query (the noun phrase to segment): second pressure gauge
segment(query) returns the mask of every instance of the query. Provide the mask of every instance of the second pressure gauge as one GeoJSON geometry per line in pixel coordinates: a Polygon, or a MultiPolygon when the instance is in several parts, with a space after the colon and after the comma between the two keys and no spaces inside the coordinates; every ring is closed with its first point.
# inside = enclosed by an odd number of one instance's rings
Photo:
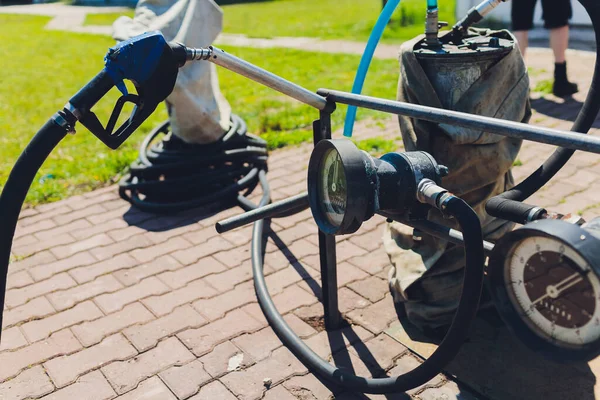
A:
{"type": "Polygon", "coordinates": [[[511,329],[528,347],[558,361],[590,360],[600,354],[600,240],[581,227],[560,220],[542,220],[524,226],[504,236],[495,247],[490,257],[489,272],[491,294],[502,317],[511,329]]]}

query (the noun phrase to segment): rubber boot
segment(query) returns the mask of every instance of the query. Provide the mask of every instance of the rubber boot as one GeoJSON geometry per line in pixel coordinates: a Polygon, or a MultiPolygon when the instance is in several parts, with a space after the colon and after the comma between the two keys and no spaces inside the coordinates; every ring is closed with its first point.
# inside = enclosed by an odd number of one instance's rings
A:
{"type": "Polygon", "coordinates": [[[567,97],[572,95],[578,92],[578,85],[574,83],[568,81],[566,69],[566,62],[561,63],[555,63],[554,79],[553,90],[553,94],[558,97],[567,97]]]}

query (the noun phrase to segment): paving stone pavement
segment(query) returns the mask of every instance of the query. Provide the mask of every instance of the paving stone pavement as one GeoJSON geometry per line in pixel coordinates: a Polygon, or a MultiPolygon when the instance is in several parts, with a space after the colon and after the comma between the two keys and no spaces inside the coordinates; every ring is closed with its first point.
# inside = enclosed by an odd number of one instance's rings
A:
{"type": "MultiPolygon", "coordinates": [[[[219,236],[214,229],[214,222],[241,211],[233,208],[210,216],[197,210],[170,216],[158,216],[137,211],[120,199],[114,186],[22,212],[13,246],[15,261],[10,264],[0,352],[0,399],[161,399],[330,399],[352,399],[365,398],[324,384],[307,371],[279,341],[266,322],[256,302],[251,280],[249,255],[250,226],[219,236]]],[[[319,355],[364,375],[399,374],[421,362],[406,348],[382,332],[397,319],[386,283],[389,261],[381,246],[382,218],[371,218],[356,234],[338,238],[340,308],[350,325],[339,331],[326,333],[318,322],[322,312],[318,297],[320,280],[316,228],[308,211],[271,223],[278,240],[269,239],[265,260],[266,280],[275,303],[290,325],[319,355]]],[[[577,152],[571,161],[550,184],[528,201],[561,213],[580,213],[586,220],[600,215],[600,156],[577,152]]],[[[269,179],[275,201],[305,190],[306,170],[311,148],[309,144],[271,152],[269,179]]],[[[533,95],[534,113],[531,124],[568,130],[586,93],[577,94],[571,101],[533,95]]],[[[444,399],[475,399],[479,397],[450,378],[440,374],[429,383],[408,393],[385,398],[444,399]]],[[[533,172],[554,149],[550,146],[526,142],[519,156],[520,165],[513,169],[518,180],[533,172]]],[[[359,122],[355,136],[360,139],[378,136],[397,138],[400,132],[394,119],[359,122]]],[[[594,57],[586,52],[570,52],[571,74],[581,87],[589,86],[594,57]]],[[[551,76],[549,51],[533,49],[529,54],[533,85],[551,76]]],[[[599,136],[598,121],[591,133],[599,136]]]]}

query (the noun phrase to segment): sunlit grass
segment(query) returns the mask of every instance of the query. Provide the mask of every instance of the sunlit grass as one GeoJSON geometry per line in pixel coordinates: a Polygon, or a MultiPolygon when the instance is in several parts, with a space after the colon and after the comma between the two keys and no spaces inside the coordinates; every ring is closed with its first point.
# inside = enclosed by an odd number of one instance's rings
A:
{"type": "MultiPolygon", "coordinates": [[[[258,2],[222,5],[224,23],[223,32],[228,33],[244,34],[251,37],[270,38],[279,36],[306,37],[315,37],[323,39],[367,40],[382,9],[382,2],[378,0],[276,0],[258,2]]],[[[383,34],[383,41],[396,43],[410,39],[423,33],[426,8],[426,2],[422,0],[402,0],[383,34]]],[[[111,25],[118,16],[123,15],[133,16],[133,10],[122,14],[116,13],[87,15],[85,25],[111,25]]],[[[452,25],[455,20],[455,0],[439,2],[439,11],[440,19],[452,25]]]]}

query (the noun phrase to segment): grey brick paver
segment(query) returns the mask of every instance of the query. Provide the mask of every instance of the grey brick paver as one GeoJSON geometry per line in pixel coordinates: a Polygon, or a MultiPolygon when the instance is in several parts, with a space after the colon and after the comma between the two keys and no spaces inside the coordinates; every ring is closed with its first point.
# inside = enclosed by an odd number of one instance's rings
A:
{"type": "Polygon", "coordinates": [[[176,400],[176,398],[173,394],[158,377],[154,376],[140,383],[138,387],[119,397],[120,400],[176,400]]]}
{"type": "Polygon", "coordinates": [[[3,381],[18,374],[21,370],[31,366],[39,364],[51,358],[62,355],[69,354],[81,349],[81,345],[67,328],[52,335],[46,340],[37,342],[12,352],[4,352],[0,354],[0,380],[3,381]]]}
{"type": "Polygon", "coordinates": [[[130,326],[147,322],[155,318],[150,311],[148,311],[141,303],[137,302],[126,306],[121,310],[98,319],[73,326],[71,329],[75,335],[84,346],[88,347],[99,342],[105,337],[111,334],[119,332],[130,326]]]}
{"type": "Polygon", "coordinates": [[[275,387],[268,390],[264,395],[263,400],[296,400],[297,398],[290,393],[283,385],[280,385],[275,387]]]}
{"type": "Polygon", "coordinates": [[[167,290],[165,294],[158,296],[152,296],[142,300],[142,303],[156,315],[159,316],[165,315],[169,313],[178,306],[203,298],[210,298],[217,294],[218,292],[201,279],[192,282],[182,288],[171,291],[167,290]]]}
{"type": "Polygon", "coordinates": [[[21,306],[16,307],[10,310],[5,310],[3,315],[2,326],[4,330],[6,327],[52,314],[55,310],[49,301],[44,297],[38,297],[21,306]]]}
{"type": "Polygon", "coordinates": [[[94,300],[97,305],[107,314],[120,310],[126,305],[133,302],[150,296],[164,293],[169,291],[169,288],[163,283],[155,277],[150,277],[133,286],[127,287],[119,291],[98,296],[94,300]]]}
{"type": "Polygon", "coordinates": [[[79,267],[93,264],[99,262],[88,252],[79,252],[67,258],[52,262],[46,263],[42,263],[31,268],[29,271],[36,281],[40,281],[49,278],[55,274],[73,269],[79,267]]]}
{"type": "Polygon", "coordinates": [[[350,312],[348,316],[351,320],[367,329],[373,333],[378,334],[388,327],[389,323],[397,319],[396,311],[393,306],[393,302],[390,295],[386,295],[386,297],[378,302],[367,307],[350,312]]]}
{"type": "Polygon", "coordinates": [[[465,400],[478,400],[478,397],[475,396],[468,391],[453,382],[448,382],[442,386],[438,388],[433,388],[427,389],[422,392],[418,394],[419,399],[424,400],[452,399],[465,400]]]}
{"type": "Polygon", "coordinates": [[[218,378],[231,371],[243,369],[255,363],[254,360],[245,352],[230,341],[227,341],[214,347],[214,349],[209,353],[199,358],[203,365],[206,372],[214,378],[218,378]]]}
{"type": "Polygon", "coordinates": [[[47,264],[52,262],[56,260],[56,257],[49,251],[45,250],[34,254],[29,254],[26,258],[16,261],[9,263],[9,275],[16,272],[23,270],[28,269],[34,266],[47,264]]]}
{"type": "Polygon", "coordinates": [[[137,386],[139,382],[156,374],[174,365],[183,364],[192,361],[195,357],[177,338],[172,337],[159,343],[155,348],[126,361],[114,362],[100,369],[119,394],[125,393],[137,386]]]}
{"type": "Polygon", "coordinates": [[[53,392],[55,388],[42,367],[39,365],[24,371],[15,378],[0,384],[0,399],[15,400],[34,398],[53,392]]]}
{"type": "Polygon", "coordinates": [[[144,263],[131,268],[122,269],[115,272],[113,274],[120,282],[127,286],[139,283],[143,279],[160,273],[166,271],[176,270],[181,268],[182,264],[169,255],[165,255],[154,260],[148,263],[144,263]]]}
{"type": "Polygon", "coordinates": [[[67,400],[74,399],[97,400],[109,400],[114,398],[116,394],[106,379],[100,371],[93,371],[77,379],[76,382],[64,388],[58,390],[47,396],[43,397],[44,400],[67,400]]]}
{"type": "MultiPolygon", "coordinates": [[[[420,361],[412,354],[406,354],[395,361],[395,365],[388,373],[389,376],[396,376],[401,375],[410,371],[419,365],[420,361]]],[[[413,389],[408,392],[409,394],[420,392],[423,388],[439,386],[439,385],[448,379],[439,373],[438,375],[428,382],[413,389]]]]}
{"type": "Polygon", "coordinates": [[[195,329],[190,329],[177,334],[184,344],[189,348],[198,356],[205,354],[210,351],[218,344],[244,333],[255,331],[261,327],[259,323],[248,314],[241,310],[234,310],[221,319],[199,328],[195,329]]]}
{"type": "Polygon", "coordinates": [[[332,395],[332,391],[311,374],[306,375],[293,377],[285,381],[283,385],[288,391],[300,399],[330,400],[332,395]]]}
{"type": "Polygon", "coordinates": [[[22,329],[25,335],[30,342],[35,342],[45,338],[52,333],[64,328],[86,321],[94,320],[103,316],[102,312],[95,304],[90,301],[86,301],[77,305],[70,309],[48,316],[44,318],[28,322],[22,325],[22,329]]]}
{"type": "Polygon", "coordinates": [[[246,282],[237,286],[231,291],[226,292],[211,298],[198,300],[191,304],[193,307],[212,321],[222,318],[228,312],[250,303],[256,302],[256,298],[254,288],[251,282],[246,282]]]}
{"type": "Polygon", "coordinates": [[[305,373],[306,369],[293,355],[290,351],[284,348],[280,348],[274,351],[272,357],[254,365],[245,370],[232,372],[219,379],[240,399],[247,400],[254,400],[260,398],[266,389],[263,381],[266,377],[272,381],[272,385],[276,385],[292,375],[305,373]]]}
{"type": "Polygon", "coordinates": [[[18,232],[16,232],[14,237],[15,241],[20,238],[30,234],[35,234],[31,236],[43,239],[38,232],[46,230],[52,230],[56,225],[56,223],[50,219],[44,219],[36,223],[31,224],[18,230],[18,232]]]}
{"type": "Polygon", "coordinates": [[[71,307],[76,304],[84,300],[89,299],[100,294],[114,292],[124,287],[116,278],[111,275],[105,275],[99,277],[94,280],[78,286],[73,287],[69,289],[56,291],[47,295],[47,297],[56,309],[60,311],[71,307]]]}
{"type": "Polygon", "coordinates": [[[13,350],[27,345],[28,341],[27,340],[22,333],[19,327],[13,327],[11,328],[5,329],[2,331],[2,335],[0,347],[0,352],[8,350],[13,350]]]}
{"type": "Polygon", "coordinates": [[[236,400],[236,398],[221,382],[217,381],[213,381],[200,389],[199,393],[189,399],[190,400],[211,400],[215,399],[228,400],[236,400]]]}
{"type": "Polygon", "coordinates": [[[68,272],[79,284],[90,281],[101,275],[127,268],[137,265],[137,262],[134,258],[127,254],[120,254],[118,256],[83,267],[76,268],[68,272]]]}
{"type": "Polygon", "coordinates": [[[56,226],[54,222],[52,226],[50,226],[54,229],[44,229],[36,230],[34,236],[41,240],[46,240],[53,237],[63,233],[68,233],[76,239],[81,239],[73,234],[75,232],[79,229],[87,228],[92,226],[87,220],[83,219],[79,219],[71,223],[58,226],[56,226]]]}
{"type": "Polygon", "coordinates": [[[51,249],[56,246],[64,245],[75,242],[74,238],[68,234],[64,234],[58,235],[49,239],[41,241],[36,241],[32,243],[24,245],[18,246],[13,247],[12,253],[20,256],[27,257],[39,252],[51,249]]]}
{"type": "Polygon", "coordinates": [[[35,298],[58,290],[70,288],[77,284],[68,274],[63,273],[54,276],[44,281],[42,281],[17,289],[8,290],[6,293],[5,305],[10,308],[13,308],[22,305],[35,298]]]}
{"type": "Polygon", "coordinates": [[[174,366],[158,374],[163,381],[164,381],[171,391],[176,394],[178,399],[185,399],[195,394],[208,382],[212,380],[212,378],[204,369],[202,362],[199,360],[195,360],[185,365],[179,366],[174,366]]]}
{"type": "Polygon", "coordinates": [[[105,339],[97,345],[87,348],[71,355],[58,357],[44,363],[44,367],[57,387],[63,387],[73,382],[80,376],[93,369],[98,368],[115,360],[122,360],[133,356],[138,353],[133,346],[120,334],[116,334],[105,339]]]}
{"type": "Polygon", "coordinates": [[[14,289],[17,288],[21,288],[29,285],[33,283],[33,279],[28,271],[19,271],[7,277],[6,290],[14,289]]]}
{"type": "Polygon", "coordinates": [[[175,289],[183,287],[194,280],[202,278],[208,275],[219,273],[225,271],[226,267],[221,263],[212,257],[206,257],[194,264],[174,271],[165,272],[158,275],[158,278],[172,288],[175,289]]]}
{"type": "Polygon", "coordinates": [[[136,325],[125,329],[123,332],[126,336],[140,352],[147,350],[156,345],[159,340],[163,338],[185,329],[194,328],[204,325],[208,321],[189,305],[185,305],[177,308],[172,312],[162,317],[142,325],[136,325]]]}

